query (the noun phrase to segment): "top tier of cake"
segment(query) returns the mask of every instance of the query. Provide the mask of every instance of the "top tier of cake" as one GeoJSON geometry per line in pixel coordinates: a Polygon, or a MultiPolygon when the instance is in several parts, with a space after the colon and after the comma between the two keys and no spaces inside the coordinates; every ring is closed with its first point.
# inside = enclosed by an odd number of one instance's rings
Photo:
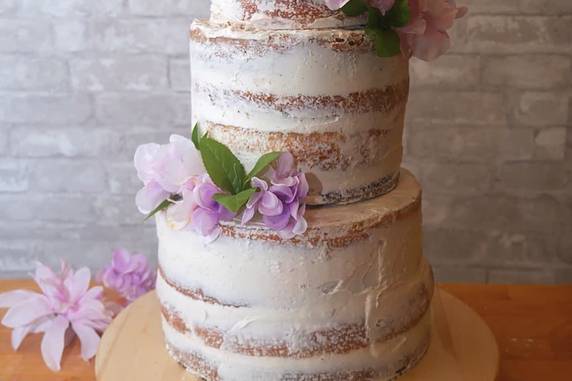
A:
{"type": "Polygon", "coordinates": [[[212,22],[244,22],[268,29],[290,29],[313,28],[344,27],[363,24],[363,18],[347,18],[341,12],[329,10],[326,6],[324,0],[212,0],[211,17],[212,22]]]}

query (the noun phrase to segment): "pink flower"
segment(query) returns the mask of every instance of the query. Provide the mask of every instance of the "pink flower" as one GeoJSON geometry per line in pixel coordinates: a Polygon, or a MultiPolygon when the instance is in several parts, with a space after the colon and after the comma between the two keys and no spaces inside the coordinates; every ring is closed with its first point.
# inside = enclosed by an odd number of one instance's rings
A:
{"type": "Polygon", "coordinates": [[[95,356],[100,340],[98,332],[103,332],[111,321],[111,315],[106,309],[101,299],[103,291],[101,287],[89,288],[91,276],[89,269],[83,268],[75,272],[63,263],[59,274],[55,274],[50,268],[38,263],[34,278],[42,293],[20,290],[0,294],[0,308],[9,308],[1,323],[7,327],[12,328],[12,346],[16,351],[24,339],[29,333],[44,333],[41,345],[41,350],[44,361],[49,368],[54,371],[59,371],[61,359],[64,348],[74,334],[78,337],[81,343],[81,356],[86,361],[95,356]]]}
{"type": "Polygon", "coordinates": [[[143,182],[144,186],[137,194],[136,201],[139,210],[145,214],[149,213],[173,194],[179,193],[181,189],[190,178],[205,171],[201,157],[191,141],[179,135],[172,135],[168,145],[148,144],[139,146],[135,154],[134,161],[139,179],[143,182]]]}
{"type": "Polygon", "coordinates": [[[101,272],[98,278],[104,286],[115,290],[129,302],[131,302],[154,288],[156,272],[150,268],[147,258],[144,255],[138,254],[131,255],[127,250],[121,249],[113,251],[111,263],[101,272]]]}
{"type": "Polygon", "coordinates": [[[397,30],[400,35],[402,51],[408,57],[414,56],[425,61],[430,61],[436,59],[447,51],[450,46],[450,39],[447,32],[453,25],[455,19],[462,17],[467,13],[467,7],[457,7],[454,0],[409,0],[409,4],[411,13],[411,19],[408,25],[397,30]]]}
{"type": "Polygon", "coordinates": [[[220,227],[219,222],[230,220],[234,217],[234,214],[218,203],[213,198],[215,194],[222,192],[212,181],[208,175],[205,174],[200,176],[194,176],[185,183],[181,191],[182,199],[175,202],[167,211],[167,218],[172,228],[179,230],[188,228],[212,240],[216,239],[220,233],[220,227]]]}
{"type": "Polygon", "coordinates": [[[369,4],[374,7],[380,10],[382,14],[384,14],[388,11],[394,6],[395,2],[395,0],[368,0],[369,4]]]}
{"type": "Polygon", "coordinates": [[[246,224],[254,217],[257,210],[262,216],[262,220],[266,226],[279,232],[285,238],[291,238],[296,235],[303,234],[307,229],[307,223],[304,217],[305,209],[304,198],[308,195],[309,187],[305,175],[296,170],[293,156],[289,153],[284,153],[279,158],[275,167],[271,167],[266,174],[270,181],[270,185],[265,181],[256,177],[252,179],[252,186],[259,190],[250,197],[242,217],[242,223],[246,224]]]}

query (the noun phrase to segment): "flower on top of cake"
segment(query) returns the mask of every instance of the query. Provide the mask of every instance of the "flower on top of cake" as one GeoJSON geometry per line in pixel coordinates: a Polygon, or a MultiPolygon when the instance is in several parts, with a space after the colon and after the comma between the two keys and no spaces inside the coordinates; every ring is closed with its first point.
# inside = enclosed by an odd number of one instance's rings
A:
{"type": "Polygon", "coordinates": [[[367,14],[368,18],[366,32],[373,42],[377,54],[382,57],[390,57],[401,53],[408,57],[415,57],[427,61],[432,61],[445,53],[450,47],[450,38],[447,31],[453,26],[455,20],[464,16],[469,10],[465,7],[457,7],[455,0],[326,0],[326,5],[333,10],[341,9],[347,16],[355,16],[367,14]]]}
{"type": "Polygon", "coordinates": [[[242,164],[229,148],[205,134],[201,135],[197,124],[193,130],[191,139],[176,135],[171,136],[168,144],[162,145],[152,143],[139,146],[135,154],[134,161],[138,176],[145,186],[137,193],[136,202],[139,211],[149,218],[162,210],[170,227],[176,230],[190,229],[213,241],[221,234],[221,222],[230,221],[236,218],[240,219],[242,224],[246,224],[257,218],[268,228],[277,231],[284,240],[302,234],[307,230],[307,223],[304,217],[305,201],[309,188],[305,175],[296,169],[294,157],[289,153],[273,152],[263,155],[248,174],[242,164]]]}

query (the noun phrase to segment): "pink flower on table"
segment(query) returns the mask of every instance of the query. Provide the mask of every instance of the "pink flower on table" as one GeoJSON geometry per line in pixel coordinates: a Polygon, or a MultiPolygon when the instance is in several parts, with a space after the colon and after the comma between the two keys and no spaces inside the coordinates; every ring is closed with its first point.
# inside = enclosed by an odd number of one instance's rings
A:
{"type": "Polygon", "coordinates": [[[181,188],[187,183],[192,176],[205,172],[201,156],[190,140],[178,135],[171,135],[169,144],[161,145],[152,143],[139,146],[135,154],[134,161],[139,179],[144,183],[144,187],[137,193],[136,202],[139,210],[144,214],[148,214],[172,195],[180,192],[181,188]]]}
{"type": "Polygon", "coordinates": [[[20,290],[0,294],[0,308],[10,308],[2,320],[3,325],[12,329],[12,346],[16,351],[24,339],[29,333],[44,333],[41,345],[42,356],[47,366],[54,371],[59,371],[63,351],[71,336],[76,335],[81,343],[81,356],[86,361],[95,356],[100,340],[98,333],[104,331],[111,321],[111,314],[107,311],[101,300],[103,289],[99,287],[90,288],[91,275],[89,269],[83,268],[75,272],[63,263],[59,274],[54,273],[50,268],[38,263],[34,278],[42,293],[20,290]]]}
{"type": "Polygon", "coordinates": [[[434,60],[446,52],[450,46],[450,39],[447,31],[453,26],[455,19],[463,17],[467,12],[467,7],[457,7],[454,0],[409,0],[411,19],[408,25],[397,30],[400,35],[402,52],[409,57],[413,56],[426,61],[434,60]]]}
{"type": "Polygon", "coordinates": [[[120,249],[114,251],[112,255],[112,260],[110,264],[102,270],[98,277],[101,282],[104,286],[115,290],[129,302],[131,302],[153,289],[155,284],[156,272],[151,268],[147,259],[143,254],[135,254],[131,255],[127,250],[120,249]]]}
{"type": "Polygon", "coordinates": [[[217,202],[213,198],[215,194],[222,192],[212,181],[208,175],[205,174],[200,176],[194,176],[185,183],[181,192],[182,198],[173,205],[167,209],[167,218],[172,228],[179,230],[188,228],[212,240],[216,239],[221,232],[219,222],[231,220],[235,215],[217,202]]]}
{"type": "Polygon", "coordinates": [[[248,201],[242,217],[242,223],[246,224],[253,219],[257,210],[262,216],[262,220],[266,226],[279,232],[285,238],[290,238],[296,235],[303,234],[307,229],[307,223],[304,217],[306,207],[304,202],[309,190],[308,183],[304,174],[296,170],[293,156],[289,153],[285,153],[280,156],[275,166],[270,168],[266,174],[271,183],[256,177],[252,179],[252,186],[258,190],[248,201]]]}

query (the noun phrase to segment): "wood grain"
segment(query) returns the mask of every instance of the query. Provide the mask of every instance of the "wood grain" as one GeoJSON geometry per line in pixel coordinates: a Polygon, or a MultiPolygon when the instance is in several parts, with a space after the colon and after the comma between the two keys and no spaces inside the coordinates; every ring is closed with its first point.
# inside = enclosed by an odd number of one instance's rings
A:
{"type": "MultiPolygon", "coordinates": [[[[501,351],[501,364],[499,381],[536,381],[540,379],[554,381],[570,381],[572,373],[572,285],[564,286],[534,286],[476,285],[455,284],[441,286],[469,305],[483,317],[495,334],[501,351]]],[[[71,347],[65,350],[61,373],[54,374],[45,367],[39,354],[40,336],[28,337],[17,354],[10,348],[10,332],[0,325],[0,381],[95,381],[93,362],[86,363],[81,360],[78,343],[74,342],[71,347]]],[[[31,281],[0,281],[0,292],[18,288],[33,288],[31,281]]]]}

